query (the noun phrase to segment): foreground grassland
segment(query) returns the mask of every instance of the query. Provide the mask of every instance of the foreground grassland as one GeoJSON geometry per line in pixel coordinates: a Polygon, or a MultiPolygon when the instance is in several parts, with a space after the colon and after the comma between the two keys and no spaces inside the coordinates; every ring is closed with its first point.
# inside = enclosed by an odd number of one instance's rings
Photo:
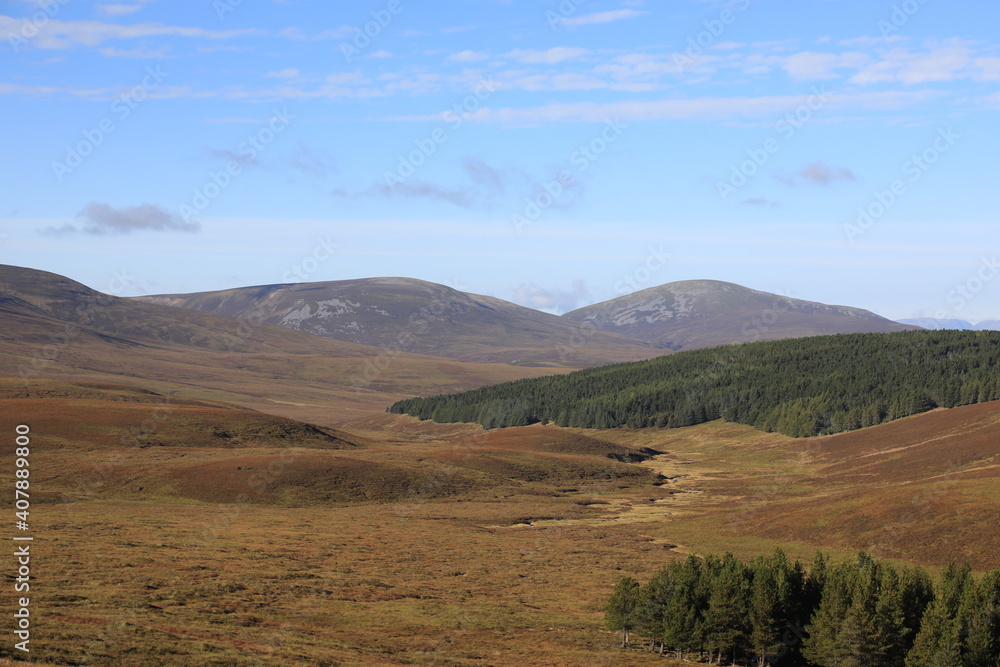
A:
{"type": "MultiPolygon", "coordinates": [[[[603,605],[616,581],[626,574],[646,581],[662,563],[689,554],[731,551],[744,559],[782,547],[791,557],[809,561],[818,548],[846,560],[862,549],[878,556],[935,568],[966,559],[979,571],[999,567],[995,518],[1000,510],[1000,405],[991,403],[940,411],[853,433],[803,441],[719,421],[678,430],[578,430],[535,425],[483,433],[476,425],[428,423],[401,416],[379,415],[324,429],[214,403],[177,403],[157,421],[157,398],[122,389],[50,390],[46,396],[1,398],[4,434],[18,422],[32,425],[32,533],[35,537],[32,658],[55,665],[672,665],[667,658],[616,648],[617,637],[603,628],[603,605]],[[641,464],[616,461],[650,455],[641,464]]],[[[2,478],[12,479],[12,460],[2,460],[2,478]]],[[[12,641],[0,653],[12,658],[12,641]]]]}

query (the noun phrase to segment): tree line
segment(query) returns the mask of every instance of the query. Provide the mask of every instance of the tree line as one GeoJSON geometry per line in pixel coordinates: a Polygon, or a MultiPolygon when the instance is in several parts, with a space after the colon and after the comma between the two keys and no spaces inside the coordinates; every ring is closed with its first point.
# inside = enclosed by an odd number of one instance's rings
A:
{"type": "Polygon", "coordinates": [[[622,632],[622,646],[628,646],[637,634],[650,650],[677,655],[677,659],[707,659],[709,663],[764,667],[770,665],[829,667],[998,667],[1000,663],[1000,569],[976,579],[968,566],[946,568],[935,583],[922,567],[898,568],[862,553],[853,561],[833,565],[825,555],[818,553],[809,571],[798,561],[790,562],[780,549],[745,563],[730,554],[700,558],[693,556],[664,565],[645,585],[630,577],[621,578],[604,608],[608,629],[622,632]]]}
{"type": "Polygon", "coordinates": [[[611,365],[563,375],[516,381],[459,393],[398,401],[388,411],[441,422],[473,422],[492,428],[548,423],[579,428],[650,427],[683,427],[720,418],[795,437],[837,433],[872,426],[937,408],[1000,400],[1000,331],[914,331],[885,334],[846,334],[733,345],[675,353],[647,361],[611,365]]]}

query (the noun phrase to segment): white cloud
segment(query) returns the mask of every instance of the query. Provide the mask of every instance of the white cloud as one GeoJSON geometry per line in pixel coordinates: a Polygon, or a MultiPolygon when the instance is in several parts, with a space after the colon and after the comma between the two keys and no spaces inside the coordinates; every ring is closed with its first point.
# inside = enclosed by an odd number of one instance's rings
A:
{"type": "Polygon", "coordinates": [[[281,79],[297,78],[301,76],[301,74],[299,70],[295,68],[287,68],[282,70],[273,72],[269,72],[264,76],[271,78],[283,78],[281,79]]]}
{"type": "Polygon", "coordinates": [[[143,6],[157,0],[136,0],[131,3],[97,4],[95,7],[102,16],[113,17],[122,16],[131,14],[143,8],[143,6]]]}
{"type": "MultiPolygon", "coordinates": [[[[610,119],[620,119],[624,121],[686,120],[711,120],[782,117],[808,101],[808,96],[762,96],[758,97],[714,97],[644,101],[554,103],[542,106],[526,107],[484,108],[470,115],[470,120],[509,124],[530,124],[554,122],[585,122],[602,123],[610,119]]],[[[829,95],[830,99],[826,104],[832,109],[861,109],[869,111],[880,111],[906,108],[943,95],[938,91],[890,91],[884,92],[829,95]]]]}
{"type": "Polygon", "coordinates": [[[647,14],[648,12],[631,9],[622,9],[610,11],[590,13],[575,17],[566,17],[558,19],[558,23],[566,27],[576,27],[587,25],[603,24],[628,19],[635,18],[647,14]]]}
{"type": "Polygon", "coordinates": [[[785,58],[782,66],[792,79],[808,81],[813,80],[823,80],[837,78],[836,69],[858,69],[870,61],[870,57],[866,54],[858,52],[852,52],[840,54],[809,52],[801,52],[785,58]]]}
{"type": "Polygon", "coordinates": [[[155,50],[144,47],[128,50],[119,49],[115,47],[103,47],[99,49],[99,53],[106,57],[117,57],[143,59],[162,59],[170,57],[166,46],[155,50]]]}
{"type": "Polygon", "coordinates": [[[973,63],[969,47],[964,44],[958,43],[939,47],[921,53],[902,48],[893,49],[881,55],[879,60],[859,70],[849,81],[856,84],[869,84],[896,82],[910,85],[937,82],[947,82],[974,75],[970,67],[973,63]]]}
{"type": "Polygon", "coordinates": [[[570,60],[579,58],[589,53],[588,49],[565,47],[556,47],[542,51],[534,49],[517,49],[504,55],[509,58],[525,64],[555,64],[570,60]]]}
{"type": "Polygon", "coordinates": [[[310,37],[305,31],[297,27],[290,27],[284,28],[278,32],[279,36],[296,41],[300,41],[312,39],[317,40],[340,40],[352,38],[355,34],[355,28],[345,25],[336,28],[324,30],[310,37]]]}
{"type": "Polygon", "coordinates": [[[514,290],[512,300],[521,305],[555,314],[561,314],[590,303],[591,296],[582,279],[578,279],[573,282],[569,291],[557,288],[551,289],[544,288],[534,283],[521,284],[514,290]]]}
{"type": "Polygon", "coordinates": [[[453,62],[479,62],[487,59],[491,56],[486,52],[480,52],[469,50],[465,50],[460,52],[454,53],[448,56],[446,60],[453,62]]]}
{"type": "Polygon", "coordinates": [[[1000,58],[994,57],[984,57],[975,59],[974,64],[977,69],[973,76],[978,80],[983,81],[1000,81],[1000,58]]]}
{"type": "MultiPolygon", "coordinates": [[[[161,36],[168,36],[207,39],[229,39],[237,37],[266,34],[266,31],[256,29],[214,30],[165,25],[157,23],[145,23],[130,25],[120,25],[93,20],[65,21],[52,19],[38,26],[38,33],[31,41],[32,46],[43,49],[64,49],[80,46],[97,47],[109,40],[119,40],[161,36]]],[[[21,22],[8,16],[0,16],[0,33],[21,34],[21,22]]]]}

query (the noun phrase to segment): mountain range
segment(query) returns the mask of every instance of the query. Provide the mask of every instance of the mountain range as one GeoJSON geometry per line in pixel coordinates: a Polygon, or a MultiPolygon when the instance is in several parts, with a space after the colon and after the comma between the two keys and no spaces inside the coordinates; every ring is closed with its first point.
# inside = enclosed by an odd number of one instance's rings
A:
{"type": "Polygon", "coordinates": [[[488,296],[464,293],[443,285],[408,278],[373,278],[369,279],[260,286],[190,294],[135,297],[136,301],[178,307],[282,326],[326,338],[465,361],[518,364],[558,364],[577,368],[599,364],[650,358],[663,353],[653,345],[615,333],[600,332],[588,338],[585,345],[572,345],[579,332],[572,321],[488,296]]]}
{"type": "Polygon", "coordinates": [[[897,320],[899,323],[918,326],[925,329],[940,330],[946,329],[965,330],[1000,330],[1000,320],[987,320],[974,324],[966,320],[956,319],[915,318],[897,320]]]}
{"type": "Polygon", "coordinates": [[[259,320],[337,340],[388,347],[466,361],[556,363],[579,367],[649,358],[673,351],[734,343],[840,333],[889,332],[920,328],[897,323],[862,309],[797,300],[718,281],[704,280],[677,282],[647,289],[558,316],[526,308],[494,297],[464,293],[442,285],[404,278],[373,278],[356,280],[248,287],[211,292],[134,297],[143,302],[187,308],[239,318],[259,320]]]}

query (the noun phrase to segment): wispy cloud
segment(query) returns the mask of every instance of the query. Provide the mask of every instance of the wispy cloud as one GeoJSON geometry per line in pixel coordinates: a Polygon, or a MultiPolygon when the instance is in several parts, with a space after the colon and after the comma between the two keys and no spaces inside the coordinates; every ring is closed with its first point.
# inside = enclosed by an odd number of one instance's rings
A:
{"type": "MultiPolygon", "coordinates": [[[[181,37],[217,40],[256,35],[266,35],[268,31],[257,29],[216,30],[191,27],[170,26],[157,23],[143,23],[131,25],[123,25],[93,20],[66,21],[51,19],[37,26],[37,35],[32,38],[31,45],[39,49],[58,50],[81,46],[97,47],[109,40],[123,40],[153,37],[181,37]]],[[[20,34],[22,27],[21,21],[8,16],[0,16],[0,33],[20,34]]]]}
{"type": "Polygon", "coordinates": [[[316,40],[339,40],[348,39],[355,36],[355,28],[347,25],[343,25],[336,28],[323,30],[312,35],[307,34],[303,29],[296,27],[287,27],[279,30],[277,34],[281,37],[295,41],[316,40]]]}
{"type": "Polygon", "coordinates": [[[103,47],[99,49],[99,53],[106,57],[114,57],[138,59],[164,59],[169,58],[167,47],[161,47],[157,49],[150,49],[141,45],[139,48],[129,50],[112,47],[103,47]]]}
{"type": "Polygon", "coordinates": [[[506,54],[506,57],[525,64],[555,64],[574,59],[579,58],[590,53],[587,49],[582,48],[560,47],[555,47],[547,50],[525,49],[516,49],[506,54]]]}
{"type": "Polygon", "coordinates": [[[899,83],[910,85],[938,82],[947,82],[963,78],[974,78],[978,73],[975,67],[970,46],[966,43],[953,40],[950,44],[933,46],[926,50],[917,50],[900,47],[892,49],[882,54],[867,66],[859,69],[848,81],[853,84],[868,85],[883,83],[899,83]]]}
{"type": "MultiPolygon", "coordinates": [[[[348,199],[381,198],[390,200],[399,199],[425,199],[445,202],[461,208],[495,210],[501,206],[515,207],[522,206],[525,199],[535,199],[543,193],[543,184],[557,179],[557,173],[550,174],[545,178],[537,179],[519,168],[497,168],[476,157],[466,157],[461,164],[461,171],[467,182],[457,185],[443,185],[412,178],[391,185],[381,182],[363,190],[353,191],[339,187],[330,192],[335,196],[348,199]]],[[[585,190],[583,183],[577,178],[565,185],[563,195],[549,207],[560,210],[569,210],[578,204],[585,190]]]]}
{"type": "Polygon", "coordinates": [[[850,170],[842,167],[831,167],[818,160],[791,174],[779,171],[774,174],[775,179],[784,184],[795,187],[802,184],[822,186],[828,186],[841,181],[858,182],[857,176],[850,170]]]}
{"type": "Polygon", "coordinates": [[[96,10],[103,16],[110,17],[115,17],[129,15],[141,9],[146,5],[157,0],[134,0],[133,2],[125,3],[117,3],[99,4],[95,5],[96,10]]]}
{"type": "Polygon", "coordinates": [[[1000,58],[996,57],[983,57],[975,59],[974,63],[976,70],[973,76],[978,80],[983,81],[1000,81],[1000,58]]]}
{"type": "Polygon", "coordinates": [[[604,24],[638,17],[646,14],[649,12],[633,9],[622,9],[609,11],[584,14],[579,16],[571,16],[558,19],[558,24],[567,27],[576,27],[588,25],[604,24]]]}
{"type": "Polygon", "coordinates": [[[868,64],[872,59],[868,54],[857,52],[849,52],[840,54],[809,52],[800,52],[785,58],[782,64],[784,69],[792,79],[799,81],[829,80],[839,77],[837,70],[846,69],[856,70],[868,64]]]}
{"type": "Polygon", "coordinates": [[[481,51],[464,50],[450,55],[446,58],[446,61],[463,63],[478,62],[486,60],[490,57],[487,52],[481,51]]]}
{"type": "MultiPolygon", "coordinates": [[[[606,103],[590,102],[555,103],[542,106],[524,107],[483,108],[467,116],[474,121],[517,125],[562,122],[592,122],[599,123],[616,118],[626,121],[681,120],[710,121],[725,119],[731,120],[779,117],[807,102],[809,96],[762,96],[758,97],[710,97],[700,98],[610,102],[606,103]]],[[[910,107],[939,97],[944,93],[932,90],[916,91],[895,91],[830,95],[828,106],[832,109],[849,109],[871,111],[895,110],[910,107]]],[[[440,116],[410,117],[414,120],[440,119],[440,116]]]]}
{"type": "Polygon", "coordinates": [[[471,157],[463,160],[462,169],[469,182],[465,185],[453,186],[443,186],[413,178],[390,185],[386,183],[379,183],[363,191],[352,192],[342,188],[333,189],[332,194],[345,198],[361,198],[376,197],[388,199],[427,199],[441,201],[463,208],[471,208],[475,206],[490,206],[506,191],[507,177],[480,159],[471,157]]]}
{"type": "MultiPolygon", "coordinates": [[[[285,174],[289,169],[317,177],[323,178],[339,172],[336,160],[327,152],[310,146],[300,141],[294,150],[288,153],[272,156],[268,161],[262,161],[259,154],[243,151],[207,148],[207,153],[214,160],[232,161],[247,167],[259,168],[285,174]]],[[[253,122],[259,124],[261,119],[216,119],[211,122],[232,123],[253,122]]]]}
{"type": "Polygon", "coordinates": [[[337,173],[339,170],[335,159],[327,153],[310,147],[303,142],[299,142],[297,149],[284,159],[284,163],[290,168],[303,173],[322,178],[337,173]]]}
{"type": "Polygon", "coordinates": [[[287,68],[282,70],[269,72],[264,75],[269,78],[291,79],[301,77],[301,72],[295,68],[287,68]]]}
{"type": "Polygon", "coordinates": [[[779,208],[780,204],[774,201],[763,198],[750,198],[740,202],[741,205],[764,208],[779,208]]]}

